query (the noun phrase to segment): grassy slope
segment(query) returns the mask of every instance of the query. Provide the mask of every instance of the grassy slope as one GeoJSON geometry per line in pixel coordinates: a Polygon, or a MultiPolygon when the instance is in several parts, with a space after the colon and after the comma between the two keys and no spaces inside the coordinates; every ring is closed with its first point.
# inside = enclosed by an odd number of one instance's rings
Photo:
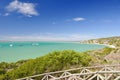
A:
{"type": "Polygon", "coordinates": [[[11,71],[8,72],[2,76],[1,75],[1,80],[2,78],[6,80],[8,79],[10,80],[14,80],[14,79],[28,76],[42,73],[54,71],[69,69],[75,67],[86,66],[90,66],[90,64],[94,61],[92,57],[91,55],[90,57],[90,55],[86,53],[87,54],[82,53],[69,50],[64,50],[66,51],[56,51],[48,54],[48,55],[41,57],[31,60],[29,60],[20,66],[11,71]]]}
{"type": "MultiPolygon", "coordinates": [[[[4,66],[1,68],[0,66],[0,80],[5,80],[9,79],[10,80],[14,80],[14,79],[28,76],[41,73],[55,71],[67,69],[83,66],[91,66],[95,65],[112,64],[119,64],[120,62],[120,55],[119,57],[120,52],[120,48],[115,49],[109,48],[105,48],[103,49],[97,50],[84,52],[82,53],[69,50],[63,51],[57,51],[47,54],[49,55],[44,56],[34,59],[26,61],[21,61],[16,63],[8,64],[4,63],[0,64],[0,65],[4,66]],[[12,70],[8,71],[10,70],[8,69],[14,69],[12,70]]],[[[114,37],[110,38],[105,38],[94,40],[85,41],[88,43],[99,43],[106,44],[117,45],[117,47],[119,47],[120,37],[114,37]]]]}
{"type": "MultiPolygon", "coordinates": [[[[103,57],[106,62],[110,64],[119,64],[120,62],[119,58],[120,60],[120,37],[119,36],[117,37],[112,37],[106,38],[94,39],[86,41],[84,42],[87,43],[93,43],[106,44],[113,45],[117,48],[110,50],[109,51],[108,49],[109,53],[107,53],[103,51],[102,50],[104,50],[103,48],[101,51],[100,50],[94,51],[93,50],[94,55],[95,55],[99,54],[99,56],[101,52],[105,54],[108,54],[103,57]]],[[[101,55],[100,57],[102,57],[101,55]]]]}
{"type": "Polygon", "coordinates": [[[117,47],[120,47],[120,37],[108,37],[110,38],[106,38],[94,39],[86,41],[85,42],[89,43],[93,43],[106,44],[113,45],[117,47]]]}

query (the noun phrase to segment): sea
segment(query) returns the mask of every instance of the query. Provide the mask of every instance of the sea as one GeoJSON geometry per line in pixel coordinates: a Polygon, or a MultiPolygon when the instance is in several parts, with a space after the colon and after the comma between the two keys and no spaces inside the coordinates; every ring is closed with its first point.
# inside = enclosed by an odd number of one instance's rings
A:
{"type": "Polygon", "coordinates": [[[105,47],[104,45],[90,44],[83,44],[79,42],[0,42],[0,62],[16,62],[20,60],[33,59],[38,57],[43,56],[53,51],[69,50],[74,50],[80,52],[84,52],[86,51],[100,49],[105,47]]]}

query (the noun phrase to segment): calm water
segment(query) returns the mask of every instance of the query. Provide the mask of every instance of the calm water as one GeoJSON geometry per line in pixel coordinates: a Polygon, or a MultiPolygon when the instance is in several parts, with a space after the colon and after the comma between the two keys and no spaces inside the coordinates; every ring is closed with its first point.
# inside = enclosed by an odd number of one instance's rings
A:
{"type": "Polygon", "coordinates": [[[82,52],[84,51],[98,49],[106,47],[102,45],[88,44],[84,44],[69,42],[70,43],[66,42],[0,42],[0,62],[15,62],[19,60],[24,59],[35,58],[46,54],[52,51],[59,50],[74,50],[82,52]]]}

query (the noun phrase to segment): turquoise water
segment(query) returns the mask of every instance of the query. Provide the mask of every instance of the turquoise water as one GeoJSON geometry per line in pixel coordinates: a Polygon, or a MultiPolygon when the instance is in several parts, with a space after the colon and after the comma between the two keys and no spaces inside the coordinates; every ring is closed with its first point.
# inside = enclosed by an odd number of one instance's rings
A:
{"type": "Polygon", "coordinates": [[[83,52],[83,51],[92,50],[103,48],[106,47],[102,45],[90,44],[83,44],[71,42],[0,42],[0,62],[15,62],[19,60],[26,59],[34,58],[45,55],[46,54],[47,54],[52,51],[59,50],[73,50],[83,52]]]}

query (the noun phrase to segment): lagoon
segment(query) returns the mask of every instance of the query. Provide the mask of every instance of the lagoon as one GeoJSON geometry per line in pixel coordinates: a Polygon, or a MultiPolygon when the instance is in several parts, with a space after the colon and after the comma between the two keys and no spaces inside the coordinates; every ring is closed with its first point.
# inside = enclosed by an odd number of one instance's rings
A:
{"type": "Polygon", "coordinates": [[[46,55],[47,54],[50,52],[54,51],[67,50],[74,50],[80,52],[82,52],[90,50],[100,49],[105,47],[104,45],[90,44],[82,44],[79,42],[0,42],[0,62],[15,62],[19,60],[31,59],[34,58],[46,55]]]}

